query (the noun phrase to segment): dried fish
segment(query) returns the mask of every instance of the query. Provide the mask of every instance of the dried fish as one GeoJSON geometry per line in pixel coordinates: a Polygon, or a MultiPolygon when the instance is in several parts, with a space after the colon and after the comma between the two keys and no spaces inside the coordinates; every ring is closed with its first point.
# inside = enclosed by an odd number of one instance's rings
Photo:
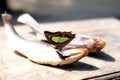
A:
{"type": "MultiPolygon", "coordinates": [[[[98,52],[105,47],[106,43],[105,40],[101,39],[103,38],[96,37],[82,36],[78,36],[80,37],[76,37],[68,44],[66,44],[68,45],[63,48],[69,48],[67,47],[71,48],[75,48],[78,47],[83,48],[87,48],[90,50],[88,51],[94,53],[98,52]]],[[[44,30],[42,30],[39,26],[39,25],[35,19],[33,18],[31,18],[33,17],[28,14],[26,14],[28,15],[24,14],[20,16],[19,16],[18,20],[19,22],[29,25],[32,29],[33,27],[33,31],[37,33],[37,37],[41,40],[42,39],[44,39],[40,37],[44,35],[42,34],[43,35],[39,34],[44,32],[44,30]],[[35,25],[33,24],[37,24],[37,26],[35,25]],[[29,19],[28,17],[29,15],[29,19]]]]}
{"type": "Polygon", "coordinates": [[[6,14],[2,14],[2,16],[3,22],[5,27],[8,40],[8,44],[14,49],[21,53],[21,54],[25,56],[30,60],[40,64],[45,64],[55,66],[59,65],[60,66],[70,64],[77,61],[82,58],[86,56],[88,53],[88,49],[84,48],[78,48],[72,49],[73,50],[72,53],[68,50],[71,50],[71,49],[64,49],[66,50],[62,49],[64,50],[60,52],[63,54],[66,54],[65,50],[66,52],[67,50],[67,55],[68,53],[70,54],[72,54],[65,58],[61,58],[57,51],[54,47],[49,46],[47,46],[51,44],[49,44],[41,41],[40,43],[39,41],[39,43],[27,40],[20,36],[16,31],[11,22],[12,20],[12,16],[10,14],[4,13],[6,14]],[[72,55],[73,54],[75,55],[72,55]]]}

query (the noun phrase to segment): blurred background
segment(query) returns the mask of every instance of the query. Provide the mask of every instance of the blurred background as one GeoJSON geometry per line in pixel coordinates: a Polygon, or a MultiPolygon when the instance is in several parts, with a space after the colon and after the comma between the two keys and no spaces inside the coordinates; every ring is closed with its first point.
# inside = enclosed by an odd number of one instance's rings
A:
{"type": "Polygon", "coordinates": [[[0,13],[4,13],[2,12],[6,11],[10,13],[14,16],[14,20],[16,21],[16,18],[21,14],[26,12],[31,14],[37,21],[42,22],[49,22],[58,21],[75,20],[79,20],[95,18],[112,17],[120,18],[120,0],[0,0],[0,13]]]}

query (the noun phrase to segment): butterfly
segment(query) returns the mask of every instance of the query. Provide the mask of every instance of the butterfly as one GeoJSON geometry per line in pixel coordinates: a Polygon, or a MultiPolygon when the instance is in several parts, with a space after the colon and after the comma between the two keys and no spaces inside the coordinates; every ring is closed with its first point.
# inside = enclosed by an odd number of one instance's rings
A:
{"type": "Polygon", "coordinates": [[[72,32],[68,32],[64,31],[63,32],[59,31],[56,32],[44,31],[44,34],[48,41],[50,43],[56,46],[57,49],[61,49],[71,42],[75,37],[75,34],[72,34],[72,32]]]}

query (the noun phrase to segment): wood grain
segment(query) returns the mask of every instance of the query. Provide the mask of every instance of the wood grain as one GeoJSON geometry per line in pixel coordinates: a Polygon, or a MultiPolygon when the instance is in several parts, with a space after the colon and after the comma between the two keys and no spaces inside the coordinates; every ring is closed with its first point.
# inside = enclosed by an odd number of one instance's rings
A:
{"type": "MultiPolygon", "coordinates": [[[[87,78],[95,77],[113,73],[118,72],[120,71],[120,30],[120,21],[114,18],[103,18],[99,19],[95,19],[87,20],[80,21],[82,20],[72,21],[56,22],[46,23],[42,23],[40,24],[41,28],[47,29],[62,30],[71,30],[77,34],[79,36],[82,34],[86,35],[101,37],[106,40],[107,44],[105,48],[100,52],[95,54],[90,54],[86,57],[80,60],[80,61],[73,64],[61,67],[53,67],[45,65],[40,65],[30,61],[26,58],[14,52],[14,50],[10,48],[7,44],[7,41],[5,32],[4,27],[0,27],[0,77],[4,80],[79,80],[87,78]]],[[[32,30],[28,27],[23,25],[15,25],[16,30],[18,31],[20,35],[27,39],[32,40],[39,40],[32,34],[32,30]]]]}

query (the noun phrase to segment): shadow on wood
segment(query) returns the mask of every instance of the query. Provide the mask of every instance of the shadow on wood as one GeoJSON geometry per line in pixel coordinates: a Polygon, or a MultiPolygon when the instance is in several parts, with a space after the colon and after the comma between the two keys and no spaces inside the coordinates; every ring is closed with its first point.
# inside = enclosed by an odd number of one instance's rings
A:
{"type": "Polygon", "coordinates": [[[113,57],[104,52],[101,51],[97,53],[91,53],[87,56],[94,58],[99,59],[110,62],[114,62],[115,60],[113,57]]]}
{"type": "Polygon", "coordinates": [[[100,69],[99,68],[93,65],[82,62],[75,62],[75,63],[63,66],[61,66],[55,67],[61,69],[68,71],[76,71],[74,70],[79,71],[92,71],[100,69]]]}

